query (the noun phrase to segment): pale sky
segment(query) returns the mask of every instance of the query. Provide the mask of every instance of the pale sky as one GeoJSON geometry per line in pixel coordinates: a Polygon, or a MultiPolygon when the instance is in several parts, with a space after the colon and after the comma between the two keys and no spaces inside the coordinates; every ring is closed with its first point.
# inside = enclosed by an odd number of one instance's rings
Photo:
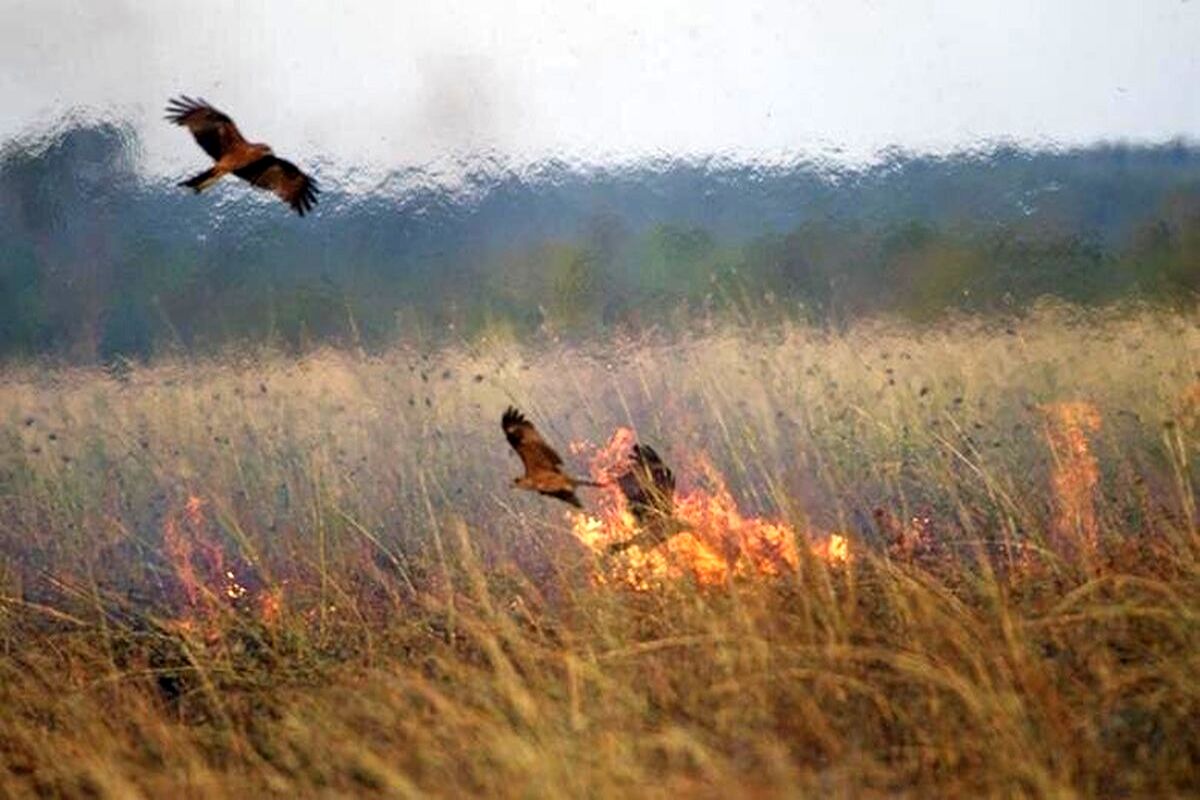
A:
{"type": "Polygon", "coordinates": [[[143,162],[156,174],[184,171],[204,160],[187,135],[162,121],[162,107],[173,93],[201,95],[235,118],[244,134],[299,162],[382,169],[416,166],[488,152],[521,162],[552,156],[588,162],[625,161],[653,155],[725,155],[740,159],[830,156],[862,161],[890,146],[938,152],[996,142],[1070,145],[1105,140],[1159,141],[1175,137],[1200,138],[1200,0],[937,0],[851,0],[763,2],[521,0],[333,3],[233,0],[0,0],[0,142],[47,124],[73,108],[130,120],[143,136],[143,162]]]}

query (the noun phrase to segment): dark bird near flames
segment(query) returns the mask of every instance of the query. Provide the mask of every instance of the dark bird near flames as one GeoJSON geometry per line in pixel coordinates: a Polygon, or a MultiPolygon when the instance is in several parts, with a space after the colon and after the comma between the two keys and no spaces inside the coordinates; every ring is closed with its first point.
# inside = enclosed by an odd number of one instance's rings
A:
{"type": "Polygon", "coordinates": [[[274,155],[270,145],[247,142],[230,117],[203,101],[182,96],[170,101],[167,107],[167,120],[188,128],[201,148],[215,161],[213,167],[179,184],[199,193],[213,184],[226,174],[231,173],[257,187],[273,192],[302,217],[316,205],[318,189],[315,180],[290,162],[274,155]]]}
{"type": "Polygon", "coordinates": [[[563,461],[556,451],[548,445],[535,428],[518,409],[510,406],[503,414],[501,422],[507,440],[520,457],[525,470],[525,475],[514,479],[514,486],[559,499],[582,509],[582,505],[574,490],[577,486],[600,486],[601,484],[568,476],[562,469],[563,461]]]}
{"type": "Polygon", "coordinates": [[[639,534],[625,541],[612,544],[609,548],[609,553],[617,553],[634,546],[653,546],[661,543],[674,534],[686,530],[687,526],[674,516],[675,477],[653,448],[647,445],[635,444],[632,449],[630,469],[617,477],[617,484],[626,498],[628,508],[641,530],[639,534]]]}

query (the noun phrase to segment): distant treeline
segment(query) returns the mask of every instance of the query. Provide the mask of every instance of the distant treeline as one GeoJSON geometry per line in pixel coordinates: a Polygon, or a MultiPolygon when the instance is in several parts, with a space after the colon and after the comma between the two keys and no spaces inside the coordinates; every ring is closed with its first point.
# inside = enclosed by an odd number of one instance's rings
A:
{"type": "Polygon", "coordinates": [[[713,162],[664,163],[585,171],[550,162],[529,170],[482,169],[451,189],[422,182],[414,171],[392,176],[370,192],[346,193],[328,178],[317,215],[297,220],[273,199],[232,184],[198,199],[164,181],[148,181],[138,172],[136,138],[119,125],[78,123],[0,149],[0,358],[48,355],[79,361],[145,357],[162,351],[209,351],[246,342],[300,349],[324,342],[375,348],[405,336],[433,343],[445,337],[557,335],[583,337],[606,329],[685,324],[696,317],[795,315],[839,325],[865,315],[895,314],[926,322],[952,311],[1016,314],[1044,295],[1088,305],[1131,299],[1190,305],[1200,296],[1200,149],[1183,143],[1141,147],[1104,145],[1058,153],[1007,148],[938,158],[894,155],[868,170],[838,170],[817,163],[771,168],[713,162]]]}

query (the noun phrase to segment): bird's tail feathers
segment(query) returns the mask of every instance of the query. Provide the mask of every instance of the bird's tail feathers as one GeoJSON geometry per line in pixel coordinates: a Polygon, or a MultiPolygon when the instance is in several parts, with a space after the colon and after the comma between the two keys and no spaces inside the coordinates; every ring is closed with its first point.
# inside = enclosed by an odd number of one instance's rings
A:
{"type": "Polygon", "coordinates": [[[603,488],[612,485],[609,483],[593,481],[575,478],[574,483],[579,486],[593,487],[598,488],[603,488]]]}
{"type": "Polygon", "coordinates": [[[219,173],[215,168],[211,168],[177,184],[192,189],[194,192],[199,193],[217,181],[221,177],[223,173],[219,173]]]}

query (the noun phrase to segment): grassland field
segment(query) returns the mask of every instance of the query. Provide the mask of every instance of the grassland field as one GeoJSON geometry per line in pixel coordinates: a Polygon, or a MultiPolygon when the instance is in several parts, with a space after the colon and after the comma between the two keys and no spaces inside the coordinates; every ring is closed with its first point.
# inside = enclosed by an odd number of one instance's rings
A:
{"type": "Polygon", "coordinates": [[[1003,324],[966,319],[922,328],[878,321],[835,332],[793,323],[721,326],[585,345],[487,340],[424,354],[399,344],[381,354],[323,349],[302,357],[252,350],[204,360],[168,357],[118,370],[11,363],[0,380],[0,797],[965,797],[1182,797],[1200,794],[1200,537],[1196,486],[1200,460],[1200,318],[1193,312],[1048,308],[1003,324]],[[682,491],[712,479],[694,467],[708,462],[744,516],[786,526],[799,557],[783,571],[734,570],[714,584],[676,573],[637,587],[615,580],[610,558],[581,541],[567,506],[511,488],[520,468],[498,425],[509,403],[522,407],[580,475],[617,427],[628,426],[676,467],[682,491]],[[835,533],[848,541],[848,559],[826,558],[819,546],[835,533]]]}

